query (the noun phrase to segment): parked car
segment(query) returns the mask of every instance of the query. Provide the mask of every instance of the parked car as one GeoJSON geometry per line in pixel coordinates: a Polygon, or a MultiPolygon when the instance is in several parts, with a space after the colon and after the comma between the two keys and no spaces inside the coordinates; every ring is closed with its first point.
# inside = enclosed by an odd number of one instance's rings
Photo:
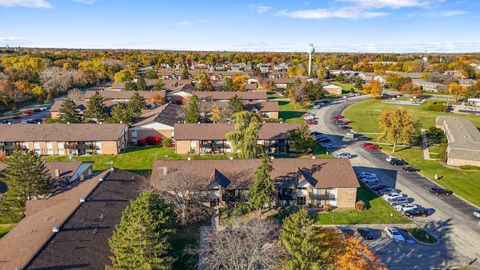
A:
{"type": "Polygon", "coordinates": [[[404,214],[409,217],[418,217],[416,216],[427,217],[428,215],[428,210],[422,207],[419,207],[404,211],[404,214]]]}
{"type": "Polygon", "coordinates": [[[331,118],[336,121],[337,120],[342,119],[345,117],[342,115],[335,115],[331,118]]]}
{"type": "Polygon", "coordinates": [[[413,209],[418,208],[416,207],[421,207],[418,204],[406,203],[404,204],[403,204],[395,206],[395,209],[401,212],[407,211],[413,209]]]}
{"type": "Polygon", "coordinates": [[[375,178],[362,178],[359,180],[365,184],[374,184],[379,182],[379,179],[375,178]]]}
{"type": "Polygon", "coordinates": [[[406,197],[395,197],[397,198],[393,198],[386,201],[391,205],[394,206],[401,204],[407,203],[408,202],[408,198],[406,197]]]}
{"type": "Polygon", "coordinates": [[[430,192],[436,195],[436,196],[441,195],[446,195],[448,196],[453,194],[453,192],[447,189],[442,188],[438,187],[432,187],[430,190],[430,192]]]}
{"type": "Polygon", "coordinates": [[[402,192],[398,189],[393,188],[389,187],[388,188],[382,189],[377,191],[377,194],[382,195],[382,196],[389,193],[398,193],[402,192]]]}
{"type": "Polygon", "coordinates": [[[314,125],[318,124],[318,121],[316,120],[309,120],[305,121],[305,124],[310,125],[314,125]]]}
{"type": "Polygon", "coordinates": [[[314,119],[315,117],[315,115],[311,113],[308,113],[304,114],[303,118],[306,119],[314,119]]]}
{"type": "Polygon", "coordinates": [[[359,175],[362,178],[371,176],[369,177],[376,177],[378,176],[374,173],[365,171],[361,171],[359,175]]]}
{"type": "Polygon", "coordinates": [[[404,160],[399,158],[388,156],[386,159],[386,161],[390,163],[391,165],[402,166],[403,166],[407,164],[404,160]]]}
{"type": "Polygon", "coordinates": [[[403,171],[406,172],[416,172],[420,170],[417,169],[412,167],[406,166],[404,168],[403,166],[403,171]]]}
{"type": "Polygon", "coordinates": [[[325,136],[323,137],[317,137],[316,140],[320,143],[327,143],[331,142],[330,138],[329,138],[325,136]]]}
{"type": "Polygon", "coordinates": [[[365,149],[372,150],[378,150],[381,148],[377,145],[372,143],[364,143],[363,146],[365,149]]]}
{"type": "Polygon", "coordinates": [[[404,237],[397,228],[393,227],[386,227],[384,230],[387,236],[391,238],[394,242],[398,243],[402,243],[405,242],[405,238],[404,237]]]}
{"type": "Polygon", "coordinates": [[[399,197],[405,197],[405,195],[401,193],[397,192],[389,192],[391,193],[387,193],[381,196],[383,197],[383,198],[387,200],[399,197]]]}
{"type": "Polygon", "coordinates": [[[313,136],[324,135],[322,133],[315,131],[314,131],[309,134],[313,136]]]}
{"type": "Polygon", "coordinates": [[[480,209],[475,210],[473,212],[473,216],[477,218],[480,218],[480,209]]]}
{"type": "Polygon", "coordinates": [[[384,189],[391,188],[390,186],[383,184],[379,184],[372,186],[371,189],[376,192],[377,191],[383,190],[384,189]]]}
{"type": "Polygon", "coordinates": [[[23,115],[27,116],[32,114],[34,112],[31,110],[24,110],[26,111],[22,111],[22,115],[23,115]]]}
{"type": "Polygon", "coordinates": [[[372,231],[368,228],[362,227],[364,228],[358,228],[357,231],[358,233],[363,239],[368,240],[373,240],[373,235],[372,231]]]}
{"type": "Polygon", "coordinates": [[[351,158],[351,154],[347,152],[343,152],[336,155],[337,158],[349,158],[347,159],[351,158]]]}
{"type": "Polygon", "coordinates": [[[320,109],[322,106],[320,104],[316,104],[311,108],[314,109],[320,109]]]}

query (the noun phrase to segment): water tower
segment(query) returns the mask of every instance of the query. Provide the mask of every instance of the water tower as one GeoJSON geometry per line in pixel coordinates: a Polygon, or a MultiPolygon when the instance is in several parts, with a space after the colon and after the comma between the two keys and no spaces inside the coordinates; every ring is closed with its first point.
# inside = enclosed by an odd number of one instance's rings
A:
{"type": "Polygon", "coordinates": [[[309,55],[308,70],[308,75],[310,78],[311,74],[312,59],[312,55],[315,51],[315,49],[312,43],[310,43],[308,48],[307,51],[309,55]]]}

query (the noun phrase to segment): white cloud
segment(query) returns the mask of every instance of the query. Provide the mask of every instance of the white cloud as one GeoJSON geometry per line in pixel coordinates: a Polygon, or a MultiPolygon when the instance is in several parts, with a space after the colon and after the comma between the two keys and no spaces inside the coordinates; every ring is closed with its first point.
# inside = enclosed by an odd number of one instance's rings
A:
{"type": "Polygon", "coordinates": [[[14,7],[21,6],[19,7],[38,8],[50,8],[53,6],[46,0],[0,0],[0,7],[14,7]]]}
{"type": "Polygon", "coordinates": [[[82,4],[92,4],[96,2],[96,0],[72,0],[75,2],[82,4]]]}
{"type": "Polygon", "coordinates": [[[352,19],[373,18],[387,16],[390,14],[383,12],[377,12],[365,10],[353,7],[347,7],[349,8],[329,9],[314,9],[291,11],[287,11],[285,10],[278,13],[278,15],[292,18],[305,19],[322,19],[337,18],[352,19]]]}
{"type": "Polygon", "coordinates": [[[250,9],[260,14],[268,12],[268,11],[272,9],[271,8],[270,6],[255,4],[253,4],[248,6],[249,8],[250,9]]]}
{"type": "Polygon", "coordinates": [[[440,15],[443,17],[450,17],[464,15],[468,14],[468,12],[467,11],[459,10],[446,10],[448,11],[443,11],[440,15]]]}
{"type": "Polygon", "coordinates": [[[352,3],[360,7],[372,9],[389,8],[394,9],[410,7],[425,7],[430,6],[436,3],[443,2],[446,0],[336,0],[339,2],[347,2],[352,3]]]}

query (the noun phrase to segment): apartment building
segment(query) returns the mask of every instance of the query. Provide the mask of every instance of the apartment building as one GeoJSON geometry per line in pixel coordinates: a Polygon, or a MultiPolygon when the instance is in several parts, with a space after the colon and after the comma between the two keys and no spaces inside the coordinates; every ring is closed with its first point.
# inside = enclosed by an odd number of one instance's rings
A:
{"type": "Polygon", "coordinates": [[[116,155],[125,149],[127,145],[127,134],[128,126],[123,124],[47,124],[37,125],[15,124],[3,125],[0,128],[0,151],[8,155],[12,153],[13,149],[18,146],[33,150],[38,154],[43,155],[84,155],[99,154],[116,155]]]}
{"type": "MultiPolygon", "coordinates": [[[[175,124],[174,128],[175,150],[177,154],[186,154],[190,153],[203,154],[215,154],[232,153],[232,149],[231,142],[226,140],[227,133],[234,131],[234,124],[212,123],[203,123],[201,124],[175,124]]],[[[267,153],[289,153],[289,142],[290,134],[293,130],[297,129],[300,125],[296,123],[264,123],[259,131],[259,139],[258,144],[263,146],[267,153]]]]}
{"type": "MultiPolygon", "coordinates": [[[[359,184],[349,159],[311,159],[287,158],[285,159],[272,159],[273,170],[271,176],[275,186],[275,195],[274,202],[276,206],[293,205],[315,208],[321,207],[328,204],[338,208],[355,208],[356,195],[359,184]]],[[[152,186],[158,190],[168,192],[162,183],[169,175],[175,177],[187,176],[198,181],[197,190],[191,191],[197,193],[205,205],[213,207],[231,206],[241,202],[248,202],[248,189],[254,181],[254,172],[262,161],[259,159],[243,159],[239,160],[154,160],[151,181],[152,186]]]]}

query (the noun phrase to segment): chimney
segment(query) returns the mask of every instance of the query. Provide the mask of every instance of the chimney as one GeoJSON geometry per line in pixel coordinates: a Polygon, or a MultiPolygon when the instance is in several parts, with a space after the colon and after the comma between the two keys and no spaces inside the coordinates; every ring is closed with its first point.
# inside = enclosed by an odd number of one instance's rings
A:
{"type": "Polygon", "coordinates": [[[168,168],[166,167],[162,167],[163,171],[163,175],[166,176],[168,173],[168,168]]]}
{"type": "Polygon", "coordinates": [[[59,169],[55,169],[54,172],[54,176],[58,178],[59,176],[60,178],[60,170],[59,169]]]}

